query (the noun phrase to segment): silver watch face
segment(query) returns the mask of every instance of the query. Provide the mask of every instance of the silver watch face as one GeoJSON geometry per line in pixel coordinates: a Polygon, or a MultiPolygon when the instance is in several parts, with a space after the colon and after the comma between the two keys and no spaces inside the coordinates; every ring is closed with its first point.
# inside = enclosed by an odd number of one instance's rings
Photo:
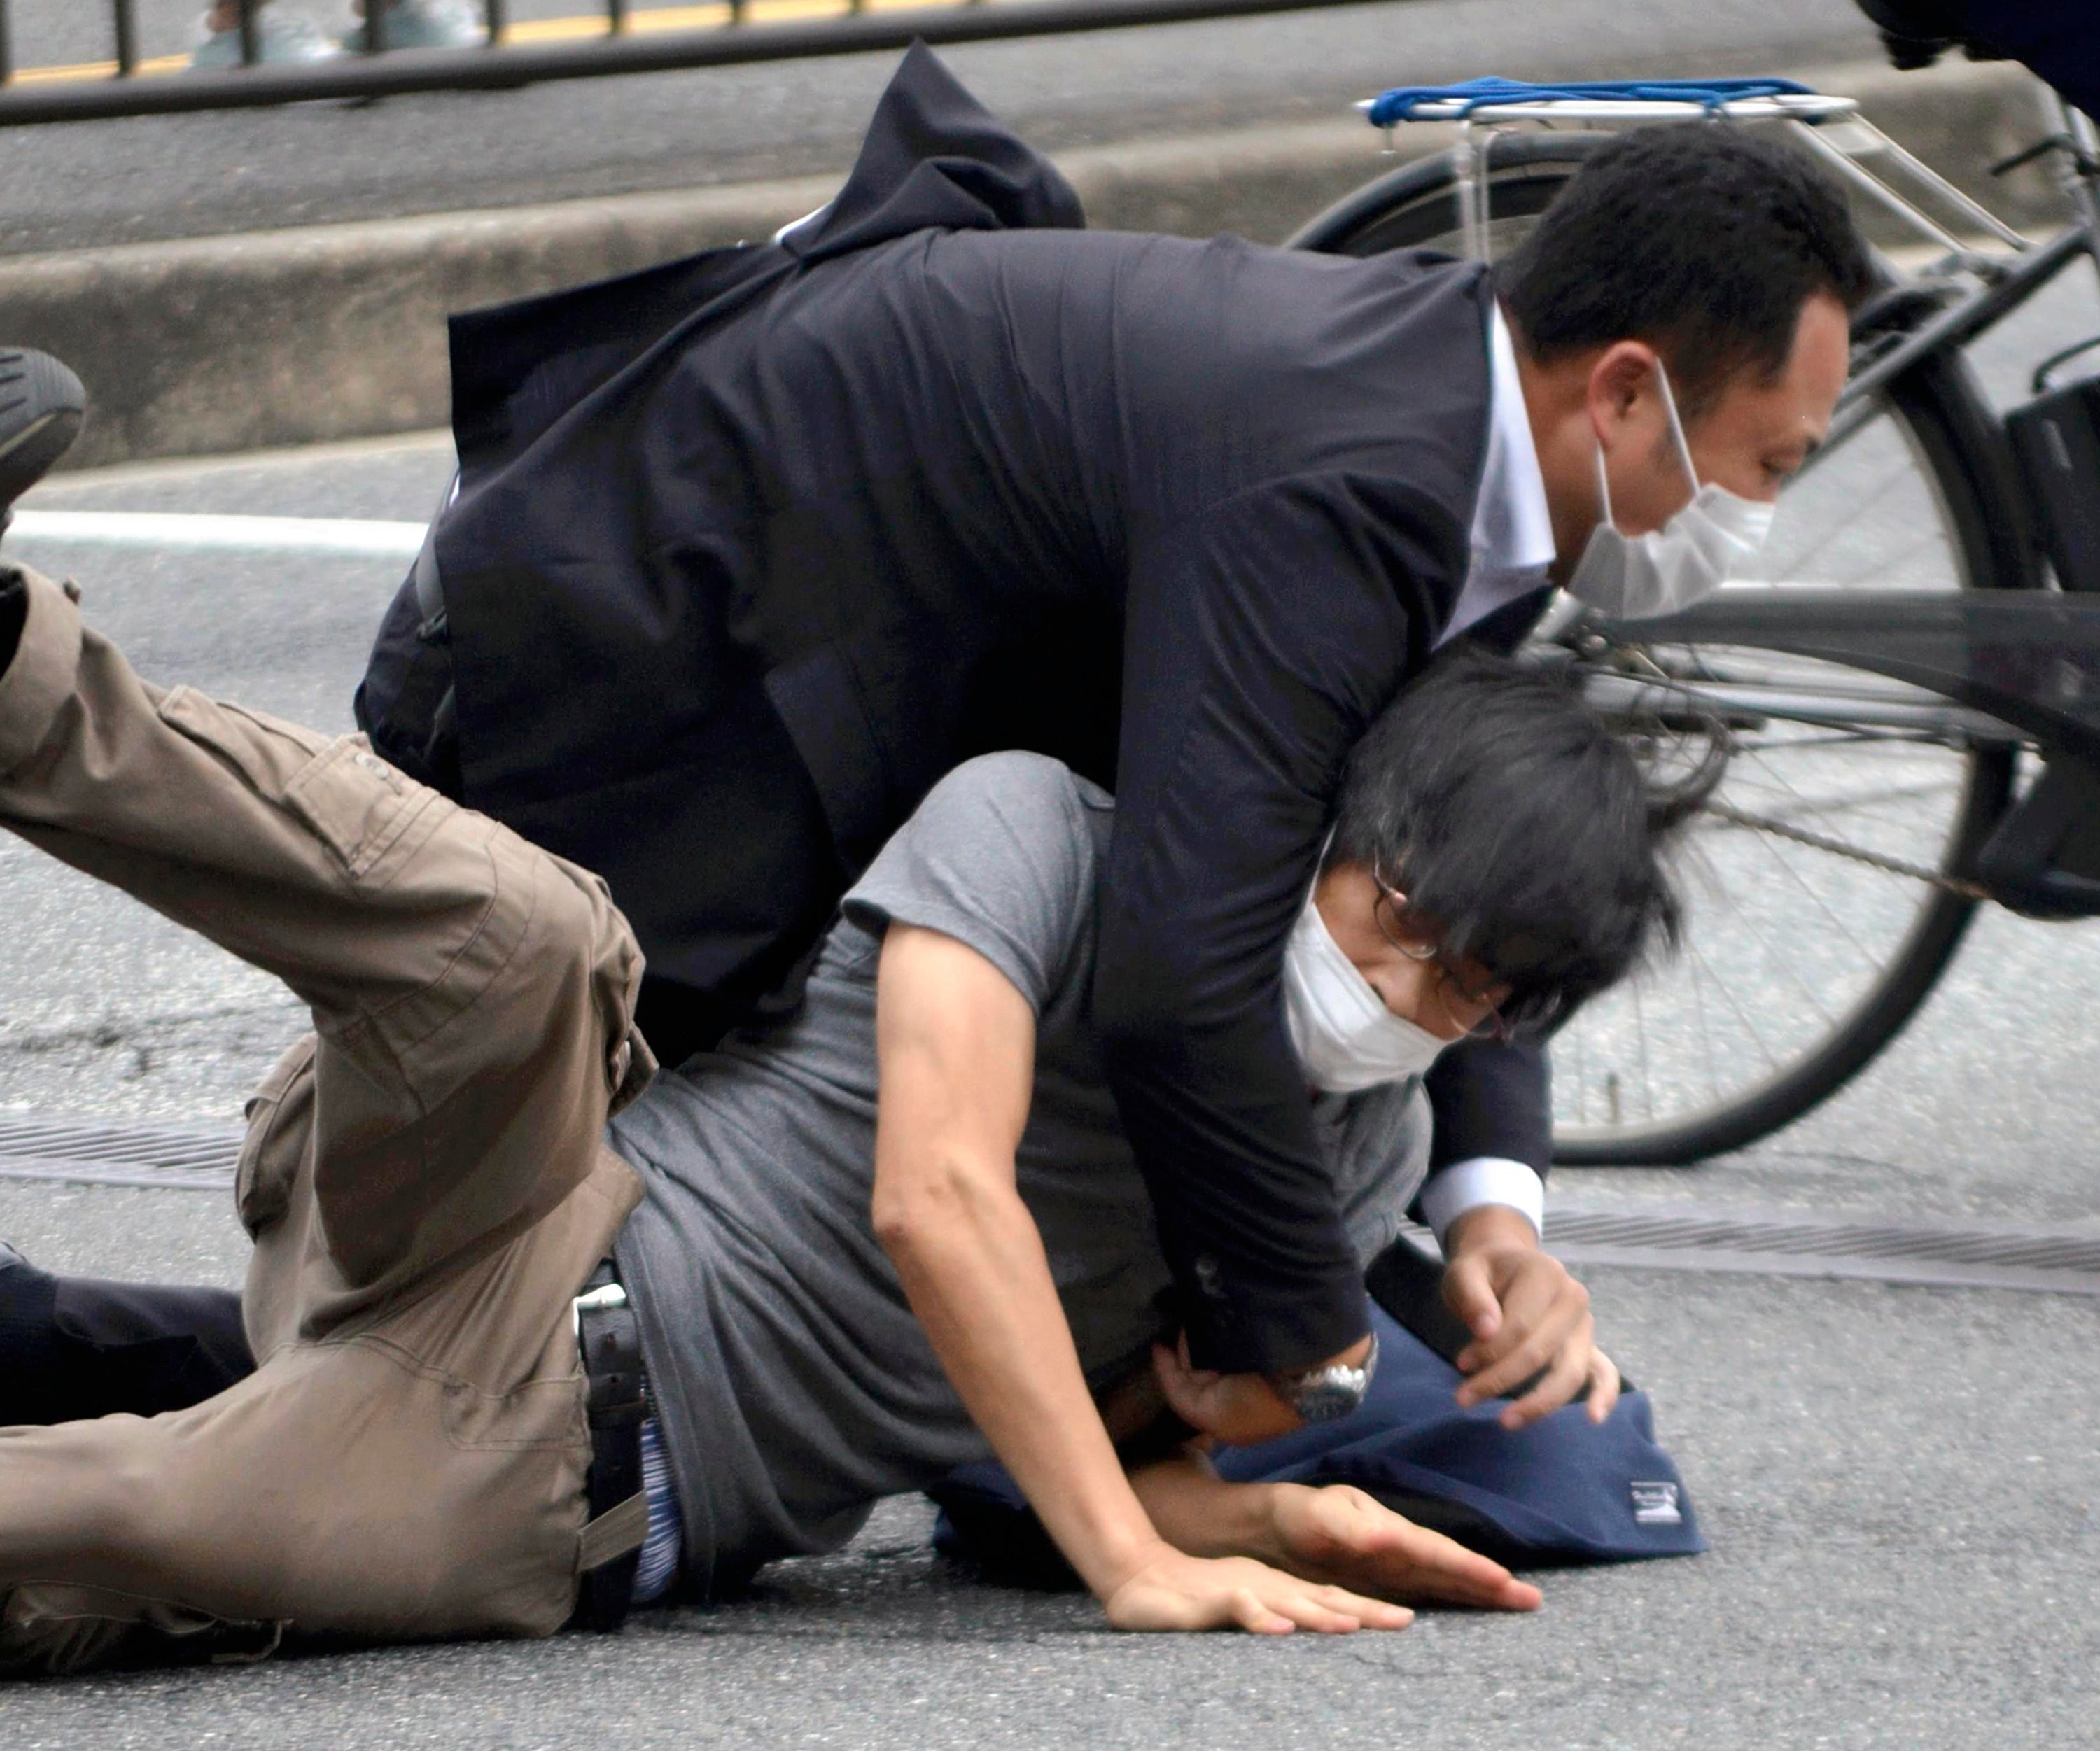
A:
{"type": "Polygon", "coordinates": [[[1364,1361],[1359,1367],[1339,1363],[1308,1372],[1282,1384],[1286,1400],[1305,1422],[1311,1423],[1334,1421],[1352,1414],[1361,1406],[1375,1373],[1379,1359],[1379,1346],[1374,1332],[1364,1361]]]}
{"type": "Polygon", "coordinates": [[[1363,1370],[1356,1369],[1326,1369],[1299,1382],[1292,1396],[1293,1407],[1308,1423],[1326,1422],[1349,1416],[1361,1406],[1369,1384],[1363,1370]]]}

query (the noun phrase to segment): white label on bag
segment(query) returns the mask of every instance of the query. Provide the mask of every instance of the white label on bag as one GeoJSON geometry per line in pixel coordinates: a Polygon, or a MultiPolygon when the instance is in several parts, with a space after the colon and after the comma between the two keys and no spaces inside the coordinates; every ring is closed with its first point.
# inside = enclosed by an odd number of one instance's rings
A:
{"type": "Polygon", "coordinates": [[[1629,1484],[1634,1518],[1637,1524],[1661,1525],[1681,1525],[1683,1517],[1679,1506],[1679,1488],[1675,1483],[1665,1480],[1636,1481],[1629,1484]]]}

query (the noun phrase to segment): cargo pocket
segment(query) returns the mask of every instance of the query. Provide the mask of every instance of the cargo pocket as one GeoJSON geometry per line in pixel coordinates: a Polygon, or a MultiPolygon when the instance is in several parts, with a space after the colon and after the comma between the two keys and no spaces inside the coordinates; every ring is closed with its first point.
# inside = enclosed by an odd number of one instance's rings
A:
{"type": "Polygon", "coordinates": [[[399,840],[404,831],[429,806],[454,806],[398,770],[372,751],[360,735],[339,739],[301,770],[285,792],[284,801],[332,849],[349,876],[363,877],[399,840]]]}
{"type": "Polygon", "coordinates": [[[286,809],[326,845],[346,872],[355,878],[365,875],[427,805],[443,801],[373,752],[363,736],[331,738],[260,712],[213,699],[185,686],[165,696],[158,709],[164,721],[231,763],[260,796],[286,809]]]}
{"type": "Polygon", "coordinates": [[[331,745],[331,738],[263,712],[217,701],[188,686],[174,688],[161,699],[158,711],[162,721],[230,762],[259,793],[274,801],[283,801],[287,787],[302,769],[331,745]]]}
{"type": "Polygon", "coordinates": [[[310,1034],[289,1049],[247,1100],[244,1112],[249,1126],[236,1168],[236,1198],[238,1216],[251,1239],[259,1239],[265,1230],[283,1218],[289,1205],[291,1190],[311,1133],[314,1093],[313,1065],[316,1042],[310,1034]]]}

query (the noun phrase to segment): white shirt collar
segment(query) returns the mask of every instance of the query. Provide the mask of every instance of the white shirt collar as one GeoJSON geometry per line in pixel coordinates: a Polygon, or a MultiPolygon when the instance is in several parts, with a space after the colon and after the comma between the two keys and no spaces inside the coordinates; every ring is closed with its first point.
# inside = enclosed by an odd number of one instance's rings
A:
{"type": "Polygon", "coordinates": [[[1466,580],[1440,644],[1520,597],[1542,588],[1555,556],[1548,501],[1522,390],[1512,337],[1498,302],[1490,305],[1489,342],[1491,399],[1487,451],[1471,532],[1471,554],[1466,580]]]}

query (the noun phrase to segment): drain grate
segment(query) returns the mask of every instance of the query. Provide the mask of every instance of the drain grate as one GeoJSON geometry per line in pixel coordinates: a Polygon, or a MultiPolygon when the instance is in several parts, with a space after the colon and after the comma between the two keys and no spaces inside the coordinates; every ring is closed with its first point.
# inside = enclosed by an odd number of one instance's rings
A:
{"type": "Polygon", "coordinates": [[[1882,1225],[1752,1211],[1722,1213],[1710,1208],[1650,1211],[1555,1209],[1547,1221],[1554,1251],[1570,1264],[1863,1279],[1893,1282],[2033,1290],[2100,1295],[2100,1237],[2082,1237],[2028,1229],[1882,1225]]]}
{"type": "MultiPolygon", "coordinates": [[[[1555,1206],[1548,1217],[1553,1250],[1569,1264],[2016,1289],[2100,1296],[2100,1236],[2086,1237],[2019,1228],[1878,1224],[1805,1219],[1795,1214],[1690,1206],[1648,1211],[1555,1206]]],[[[0,1118],[0,1178],[218,1192],[230,1188],[242,1133],[238,1127],[192,1126],[126,1127],[26,1114],[0,1118]]],[[[1427,1230],[1412,1229],[1413,1237],[1435,1251],[1427,1230]]]]}
{"type": "Polygon", "coordinates": [[[230,1189],[243,1132],[238,1127],[183,1126],[134,1127],[78,1122],[34,1115],[0,1118],[0,1178],[66,1181],[97,1184],[217,1190],[230,1189]]]}

